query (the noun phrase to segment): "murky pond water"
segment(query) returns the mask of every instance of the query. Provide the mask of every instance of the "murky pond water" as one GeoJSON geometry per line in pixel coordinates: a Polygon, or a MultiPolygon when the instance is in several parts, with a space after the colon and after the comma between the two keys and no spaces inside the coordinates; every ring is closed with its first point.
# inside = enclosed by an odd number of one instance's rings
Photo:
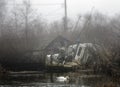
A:
{"type": "Polygon", "coordinates": [[[36,74],[30,73],[31,74],[18,73],[14,73],[1,80],[0,83],[0,87],[96,87],[96,84],[102,81],[103,81],[103,77],[102,77],[99,75],[94,75],[84,74],[86,75],[79,73],[45,73],[41,74],[37,73],[36,74]],[[58,76],[68,76],[70,77],[69,82],[70,83],[60,83],[56,81],[56,77],[60,77],[58,76]]]}

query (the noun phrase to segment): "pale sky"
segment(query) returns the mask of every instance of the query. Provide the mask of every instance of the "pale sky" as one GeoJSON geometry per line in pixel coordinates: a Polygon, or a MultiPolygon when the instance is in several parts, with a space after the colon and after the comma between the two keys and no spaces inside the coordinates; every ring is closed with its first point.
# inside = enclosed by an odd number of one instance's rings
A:
{"type": "MultiPolygon", "coordinates": [[[[93,7],[94,7],[94,11],[98,11],[104,14],[106,14],[110,16],[112,16],[116,14],[120,13],[120,0],[67,0],[67,5],[68,9],[67,7],[68,16],[69,18],[76,19],[79,14],[83,14],[82,15],[88,12],[90,12],[93,7]]],[[[34,7],[38,12],[42,14],[43,17],[49,20],[60,20],[64,15],[64,4],[63,6],[64,0],[30,0],[32,5],[33,5],[33,9],[34,7]],[[59,4],[60,3],[62,4],[59,4]],[[52,4],[54,5],[51,5],[52,4]],[[58,5],[55,5],[56,4],[58,5]]],[[[22,1],[22,0],[18,0],[20,1],[22,1]]],[[[19,1],[17,0],[15,0],[17,1],[19,1]]]]}

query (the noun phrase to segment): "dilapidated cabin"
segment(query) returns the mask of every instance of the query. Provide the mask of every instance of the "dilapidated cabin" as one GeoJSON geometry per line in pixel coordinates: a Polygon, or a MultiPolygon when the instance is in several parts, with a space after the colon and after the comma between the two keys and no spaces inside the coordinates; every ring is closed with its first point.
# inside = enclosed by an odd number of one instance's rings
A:
{"type": "Polygon", "coordinates": [[[44,52],[46,56],[46,63],[47,65],[55,63],[59,64],[57,63],[63,62],[64,58],[61,57],[65,57],[65,53],[68,47],[72,42],[71,41],[67,39],[62,36],[58,35],[60,36],[58,36],[53,40],[45,47],[44,52]],[[58,59],[58,57],[60,58],[62,59],[58,59]]]}

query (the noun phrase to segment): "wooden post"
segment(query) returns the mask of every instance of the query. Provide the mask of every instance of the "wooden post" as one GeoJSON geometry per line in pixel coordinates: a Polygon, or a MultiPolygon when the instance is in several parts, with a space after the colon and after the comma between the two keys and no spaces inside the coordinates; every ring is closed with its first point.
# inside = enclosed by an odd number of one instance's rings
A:
{"type": "Polygon", "coordinates": [[[64,25],[64,31],[66,32],[68,30],[67,17],[67,2],[68,1],[64,0],[64,4],[65,12],[64,25]]]}

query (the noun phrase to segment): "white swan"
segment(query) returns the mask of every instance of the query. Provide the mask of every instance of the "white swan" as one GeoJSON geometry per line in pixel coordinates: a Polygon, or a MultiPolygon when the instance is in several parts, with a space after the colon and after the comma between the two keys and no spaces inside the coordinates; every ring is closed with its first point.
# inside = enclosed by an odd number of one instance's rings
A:
{"type": "Polygon", "coordinates": [[[58,76],[60,77],[56,77],[56,81],[62,83],[68,83],[69,81],[69,76],[63,77],[65,76],[58,76]]]}

